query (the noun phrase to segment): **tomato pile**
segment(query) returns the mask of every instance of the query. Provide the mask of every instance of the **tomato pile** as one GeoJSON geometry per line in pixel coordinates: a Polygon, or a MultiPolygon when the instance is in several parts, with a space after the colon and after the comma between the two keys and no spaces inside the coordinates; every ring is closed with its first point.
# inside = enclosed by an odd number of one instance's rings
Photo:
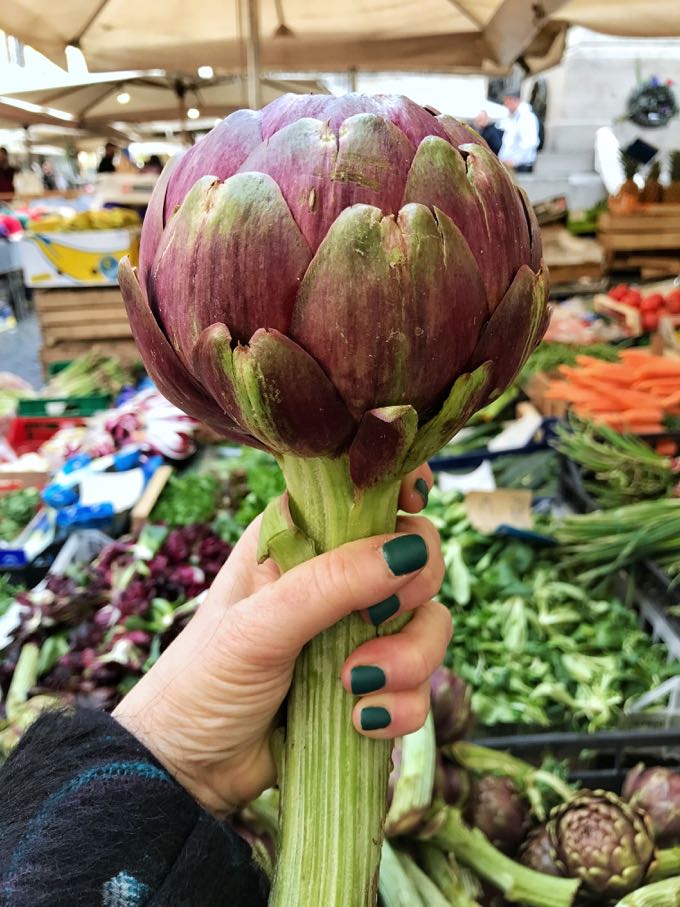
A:
{"type": "Polygon", "coordinates": [[[611,289],[607,295],[614,300],[639,310],[643,328],[647,331],[654,331],[658,326],[661,317],[667,315],[680,315],[680,289],[673,289],[664,295],[655,291],[645,297],[640,291],[626,284],[619,284],[611,289]]]}

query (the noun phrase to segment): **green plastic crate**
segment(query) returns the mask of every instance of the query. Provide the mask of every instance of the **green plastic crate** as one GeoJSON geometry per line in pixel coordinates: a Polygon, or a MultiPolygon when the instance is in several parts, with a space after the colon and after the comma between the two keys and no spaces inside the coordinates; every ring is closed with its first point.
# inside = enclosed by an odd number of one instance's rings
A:
{"type": "Polygon", "coordinates": [[[54,397],[23,399],[19,400],[17,415],[25,417],[47,416],[51,417],[74,416],[86,417],[108,409],[111,403],[111,396],[97,394],[77,397],[54,397]]]}

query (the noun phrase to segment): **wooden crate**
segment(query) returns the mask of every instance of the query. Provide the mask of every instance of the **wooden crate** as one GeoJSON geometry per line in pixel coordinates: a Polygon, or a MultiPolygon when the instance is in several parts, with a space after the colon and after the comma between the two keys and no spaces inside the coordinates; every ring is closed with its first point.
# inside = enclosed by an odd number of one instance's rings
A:
{"type": "Polygon", "coordinates": [[[625,214],[606,211],[601,214],[598,223],[598,239],[604,250],[608,269],[639,270],[646,276],[661,276],[678,273],[680,261],[680,204],[641,204],[633,213],[625,214]]]}
{"type": "Polygon", "coordinates": [[[132,336],[119,288],[75,289],[36,290],[35,305],[45,347],[53,347],[61,343],[71,343],[75,341],[109,341],[128,340],[132,336]]]}
{"type": "Polygon", "coordinates": [[[40,356],[43,367],[55,362],[71,361],[90,353],[95,353],[105,356],[116,356],[124,365],[131,365],[139,362],[141,358],[133,339],[122,339],[120,340],[110,340],[66,341],[57,343],[51,346],[43,346],[40,352],[40,356]]]}

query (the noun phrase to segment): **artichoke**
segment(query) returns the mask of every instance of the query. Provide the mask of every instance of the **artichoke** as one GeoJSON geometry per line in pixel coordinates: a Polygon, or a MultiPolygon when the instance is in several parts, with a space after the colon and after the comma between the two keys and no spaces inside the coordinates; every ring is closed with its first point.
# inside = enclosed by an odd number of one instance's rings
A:
{"type": "Polygon", "coordinates": [[[434,673],[430,678],[431,708],[433,714],[437,744],[442,745],[455,742],[465,736],[471,725],[474,718],[471,707],[472,690],[464,680],[442,665],[434,673]]]}
{"type": "Polygon", "coordinates": [[[133,333],[149,373],[167,398],[231,439],[305,457],[334,457],[349,450],[352,478],[358,486],[374,483],[403,451],[404,418],[414,410],[421,428],[412,465],[433,453],[479,406],[508,386],[542,335],[547,323],[547,279],[538,227],[531,206],[478,134],[449,117],[432,113],[404,97],[346,95],[342,97],[285,95],[260,111],[241,110],[230,115],[203,140],[166,166],[154,191],[144,224],[138,272],[125,259],[118,274],[133,333]]]}
{"type": "MultiPolygon", "coordinates": [[[[443,445],[475,411],[504,390],[518,372],[548,325],[547,278],[536,219],[524,196],[480,137],[467,127],[400,97],[283,96],[260,111],[237,111],[161,173],[143,225],[138,271],[124,259],[118,277],[132,329],[148,372],[168,399],[227,438],[273,451],[283,471],[288,494],[268,507],[262,522],[259,558],[273,557],[283,570],[346,541],[395,530],[400,479],[443,445]]],[[[366,907],[375,903],[389,764],[389,743],[359,737],[351,727],[352,699],[335,680],[348,654],[377,631],[353,614],[303,648],[289,695],[281,788],[281,849],[270,902],[275,907],[321,902],[326,907],[366,907]]]]}
{"type": "Polygon", "coordinates": [[[525,866],[538,872],[558,877],[562,874],[555,861],[555,855],[546,825],[540,825],[531,831],[522,845],[519,854],[519,861],[525,866]]]}
{"type": "Polygon", "coordinates": [[[646,769],[643,763],[639,763],[627,775],[623,785],[622,796],[634,806],[642,810],[649,816],[657,845],[661,847],[667,847],[680,844],[680,772],[666,767],[655,767],[646,769]]]}
{"type": "Polygon", "coordinates": [[[644,813],[611,792],[582,790],[570,801],[554,809],[547,827],[557,866],[562,874],[571,878],[579,878],[591,892],[605,898],[619,898],[638,887],[646,876],[654,860],[655,850],[651,824],[644,813]]]}
{"type": "Polygon", "coordinates": [[[528,802],[522,795],[517,786],[510,778],[488,774],[472,780],[470,794],[465,807],[464,815],[469,824],[483,832],[490,842],[503,853],[512,855],[516,852],[526,833],[530,818],[530,810],[528,802]]]}
{"type": "Polygon", "coordinates": [[[436,760],[433,792],[434,796],[442,799],[448,806],[461,807],[469,797],[471,786],[470,777],[464,769],[449,760],[438,751],[436,760]]]}

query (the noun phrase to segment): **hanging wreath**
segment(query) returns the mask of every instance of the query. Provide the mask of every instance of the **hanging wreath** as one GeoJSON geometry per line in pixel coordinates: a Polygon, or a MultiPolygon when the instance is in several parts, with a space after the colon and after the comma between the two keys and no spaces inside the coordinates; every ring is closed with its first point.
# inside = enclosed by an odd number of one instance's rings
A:
{"type": "Polygon", "coordinates": [[[631,94],[627,103],[627,118],[639,126],[647,128],[657,128],[665,126],[679,111],[672,87],[673,83],[670,79],[662,82],[656,76],[652,77],[638,86],[631,94]]]}

